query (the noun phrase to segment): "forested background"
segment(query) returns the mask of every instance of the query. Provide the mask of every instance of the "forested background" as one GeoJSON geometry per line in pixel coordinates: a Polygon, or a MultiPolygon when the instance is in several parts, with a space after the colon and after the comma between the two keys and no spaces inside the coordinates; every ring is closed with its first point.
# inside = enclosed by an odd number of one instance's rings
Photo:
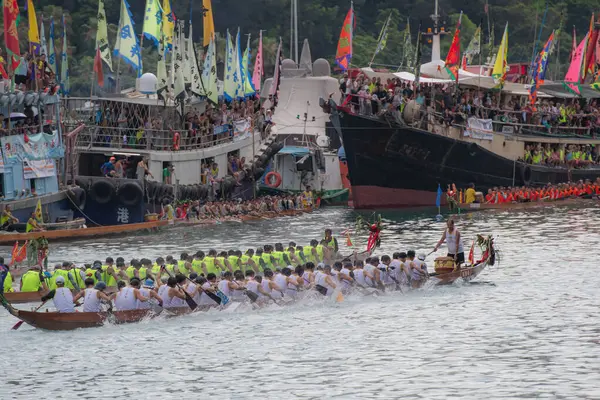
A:
{"type": "MultiPolygon", "coordinates": [[[[572,40],[573,25],[577,28],[577,39],[581,40],[589,28],[591,14],[600,9],[598,2],[591,0],[504,0],[489,2],[489,20],[497,48],[505,25],[509,21],[509,62],[527,62],[531,60],[534,43],[543,20],[541,39],[537,46],[538,51],[553,29],[561,29],[559,43],[551,57],[549,73],[550,78],[562,79],[567,67],[572,40]]],[[[423,31],[432,26],[433,0],[354,0],[356,23],[352,64],[356,66],[366,66],[373,55],[380,29],[391,12],[392,16],[387,46],[375,59],[375,64],[399,65],[402,55],[406,23],[410,21],[413,45],[421,22],[423,31]]],[[[267,74],[271,73],[279,36],[283,39],[285,57],[289,56],[290,30],[290,2],[286,0],[212,0],[213,11],[216,29],[222,38],[228,28],[233,35],[240,27],[242,34],[252,34],[253,54],[256,49],[259,30],[263,30],[264,57],[267,74]]],[[[54,16],[57,53],[62,49],[62,27],[60,20],[62,13],[66,16],[71,78],[71,91],[73,95],[89,93],[95,47],[97,0],[35,0],[38,19],[43,14],[47,38],[50,16],[54,16]]],[[[298,0],[298,40],[309,38],[313,59],[321,57],[333,60],[342,23],[350,5],[349,0],[298,0]]],[[[464,12],[462,22],[461,41],[464,50],[472,37],[477,25],[482,23],[484,48],[488,38],[488,16],[484,11],[485,0],[440,0],[440,12],[445,29],[453,32],[460,10],[464,12]]],[[[113,46],[119,20],[120,0],[105,0],[107,19],[109,23],[109,39],[113,46]]],[[[202,0],[193,0],[192,13],[195,42],[201,43],[202,31],[202,0]]],[[[157,53],[149,41],[145,41],[143,54],[144,72],[155,72],[157,53]]],[[[129,0],[134,18],[136,33],[141,34],[145,0],[129,0]]],[[[190,17],[190,1],[172,0],[172,7],[178,19],[188,21],[190,17]]],[[[24,1],[20,0],[21,18],[19,29],[22,52],[27,48],[27,15],[24,8],[24,1]]],[[[442,58],[446,56],[451,40],[449,36],[442,40],[442,58]]],[[[423,51],[423,62],[429,61],[430,47],[426,42],[423,51]]],[[[218,42],[219,58],[224,52],[224,39],[218,42]]],[[[202,51],[201,45],[196,45],[200,58],[202,51]]],[[[484,60],[488,50],[484,49],[484,60]]]]}

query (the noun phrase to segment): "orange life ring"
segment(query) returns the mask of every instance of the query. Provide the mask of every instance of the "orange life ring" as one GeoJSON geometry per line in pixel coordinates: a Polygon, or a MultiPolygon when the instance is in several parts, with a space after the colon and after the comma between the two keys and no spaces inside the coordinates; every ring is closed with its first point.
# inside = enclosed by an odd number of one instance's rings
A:
{"type": "Polygon", "coordinates": [[[275,188],[279,187],[282,183],[282,179],[281,175],[277,172],[271,171],[265,176],[265,184],[270,187],[275,188]],[[272,177],[276,178],[275,179],[274,182],[270,182],[272,177]]]}
{"type": "Polygon", "coordinates": [[[173,150],[178,151],[180,147],[180,136],[179,132],[175,131],[173,135],[173,150]]]}

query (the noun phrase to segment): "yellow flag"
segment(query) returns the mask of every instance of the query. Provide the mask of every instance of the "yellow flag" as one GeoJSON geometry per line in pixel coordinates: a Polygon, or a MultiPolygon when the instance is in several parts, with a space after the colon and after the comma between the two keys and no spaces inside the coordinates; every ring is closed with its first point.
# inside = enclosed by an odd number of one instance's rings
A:
{"type": "Polygon", "coordinates": [[[165,42],[169,48],[172,48],[173,42],[175,19],[174,13],[172,12],[171,7],[170,0],[163,0],[163,8],[162,6],[163,11],[162,30],[164,37],[165,42]]]}
{"type": "Polygon", "coordinates": [[[203,35],[203,46],[205,47],[209,45],[212,37],[214,37],[215,30],[213,17],[211,0],[203,0],[203,28],[204,26],[203,35]]]}
{"type": "Polygon", "coordinates": [[[159,0],[147,0],[146,5],[143,28],[143,33],[145,37],[153,41],[156,46],[159,47],[159,42],[161,35],[162,9],[159,0]]]}
{"type": "Polygon", "coordinates": [[[40,38],[36,15],[34,7],[32,0],[28,0],[27,7],[29,28],[28,35],[29,40],[30,44],[30,51],[35,54],[39,54],[39,52],[41,47],[40,38]]]}
{"type": "Polygon", "coordinates": [[[218,88],[218,81],[216,69],[216,53],[215,48],[214,37],[209,41],[209,45],[204,62],[204,65],[201,77],[206,96],[209,100],[215,104],[219,103],[218,102],[219,91],[218,88]]]}
{"type": "Polygon", "coordinates": [[[43,223],[43,217],[41,201],[39,198],[36,206],[35,213],[35,218],[39,223],[43,223]]]}
{"type": "MultiPolygon", "coordinates": [[[[97,24],[98,22],[96,37],[96,48],[100,50],[101,58],[107,65],[111,71],[113,71],[111,51],[108,43],[107,26],[104,3],[104,0],[99,0],[99,3],[97,17],[97,24]]],[[[53,37],[51,33],[51,39],[53,42],[53,37]]],[[[51,52],[53,47],[51,46],[51,52]]]]}
{"type": "Polygon", "coordinates": [[[508,22],[507,22],[502,38],[492,73],[493,78],[495,83],[500,85],[501,88],[504,83],[506,77],[507,67],[507,58],[508,36],[508,22]]]}

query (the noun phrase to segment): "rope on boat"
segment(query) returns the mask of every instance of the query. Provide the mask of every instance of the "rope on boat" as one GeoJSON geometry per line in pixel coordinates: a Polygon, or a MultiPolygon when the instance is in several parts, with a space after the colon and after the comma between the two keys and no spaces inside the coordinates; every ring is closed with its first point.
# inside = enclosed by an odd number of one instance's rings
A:
{"type": "Polygon", "coordinates": [[[69,196],[66,196],[74,207],[88,220],[95,224],[97,226],[101,227],[104,226],[100,224],[95,221],[90,217],[76,204],[73,201],[69,196]]]}

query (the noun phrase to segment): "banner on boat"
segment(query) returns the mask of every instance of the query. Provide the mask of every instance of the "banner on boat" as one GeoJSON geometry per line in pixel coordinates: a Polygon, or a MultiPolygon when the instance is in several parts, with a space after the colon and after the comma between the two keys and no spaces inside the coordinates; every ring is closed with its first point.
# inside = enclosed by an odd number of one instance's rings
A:
{"type": "Polygon", "coordinates": [[[472,117],[468,119],[468,125],[464,132],[464,137],[470,137],[474,139],[487,140],[492,141],[494,136],[493,131],[493,124],[491,119],[480,119],[472,117]]]}
{"type": "Polygon", "coordinates": [[[12,164],[26,160],[43,160],[60,158],[64,156],[64,151],[63,147],[59,145],[59,138],[56,130],[52,134],[40,133],[32,135],[12,135],[1,138],[3,160],[5,164],[12,164]]]}
{"type": "Polygon", "coordinates": [[[228,132],[230,128],[230,126],[226,124],[227,125],[222,125],[214,126],[213,129],[213,134],[216,135],[224,134],[228,132]]]}
{"type": "Polygon", "coordinates": [[[32,179],[50,177],[56,175],[55,164],[54,160],[23,160],[23,173],[24,179],[32,179]]]}
{"type": "Polygon", "coordinates": [[[238,141],[244,139],[250,135],[251,131],[251,122],[247,119],[241,119],[233,122],[233,140],[238,141]]]}

